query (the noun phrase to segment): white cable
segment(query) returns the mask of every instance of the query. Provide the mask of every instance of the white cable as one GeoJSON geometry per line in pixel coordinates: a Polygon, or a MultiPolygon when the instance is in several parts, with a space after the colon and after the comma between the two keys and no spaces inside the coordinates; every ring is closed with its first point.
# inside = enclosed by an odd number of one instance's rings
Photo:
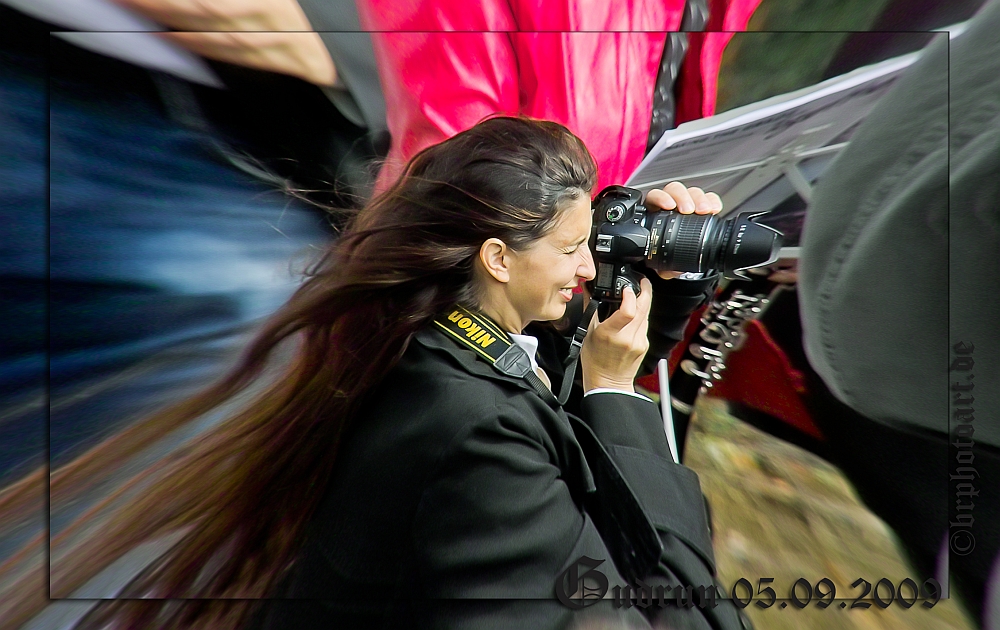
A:
{"type": "Polygon", "coordinates": [[[672,416],[672,411],[671,398],[668,380],[668,365],[666,359],[662,359],[658,362],[657,369],[659,383],[660,403],[666,437],[671,454],[675,463],[679,463],[679,459],[675,429],[672,416]]]}

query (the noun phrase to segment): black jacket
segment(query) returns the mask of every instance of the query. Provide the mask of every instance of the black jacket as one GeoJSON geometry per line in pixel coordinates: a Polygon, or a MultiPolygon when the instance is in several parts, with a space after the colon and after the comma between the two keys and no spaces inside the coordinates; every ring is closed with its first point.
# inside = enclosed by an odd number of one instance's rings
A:
{"type": "MultiPolygon", "coordinates": [[[[712,586],[713,558],[705,509],[696,474],[671,461],[657,407],[648,400],[612,392],[571,399],[574,414],[548,405],[525,381],[505,375],[434,328],[419,333],[384,383],[373,392],[341,448],[334,473],[284,597],[309,601],[271,601],[256,621],[265,628],[382,628],[431,627],[464,628],[562,628],[585,614],[623,615],[642,628],[650,617],[669,620],[671,628],[740,628],[736,611],[726,600],[713,607],[616,609],[608,600],[576,612],[555,599],[557,578],[582,556],[605,561],[598,567],[612,588],[640,580],[650,585],[712,586]]],[[[557,383],[562,376],[557,357],[566,350],[566,340],[547,329],[528,330],[540,337],[539,360],[557,383]]]]}

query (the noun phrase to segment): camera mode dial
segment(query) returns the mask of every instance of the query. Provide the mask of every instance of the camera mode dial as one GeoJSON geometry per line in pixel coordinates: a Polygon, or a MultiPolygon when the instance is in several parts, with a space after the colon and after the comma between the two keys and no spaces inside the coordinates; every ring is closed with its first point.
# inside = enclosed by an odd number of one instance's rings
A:
{"type": "Polygon", "coordinates": [[[624,205],[620,203],[613,205],[606,210],[606,219],[611,222],[616,222],[622,219],[626,211],[626,209],[624,205]]]}

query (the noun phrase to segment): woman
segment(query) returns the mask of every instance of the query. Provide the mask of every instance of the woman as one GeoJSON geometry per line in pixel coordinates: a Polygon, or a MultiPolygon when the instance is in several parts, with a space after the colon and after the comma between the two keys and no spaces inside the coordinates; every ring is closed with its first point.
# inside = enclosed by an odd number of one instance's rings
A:
{"type": "MultiPolygon", "coordinates": [[[[251,622],[264,628],[489,627],[564,627],[578,615],[616,612],[602,604],[582,609],[555,599],[557,581],[583,556],[603,561],[598,568],[611,584],[712,585],[712,554],[702,499],[695,473],[671,462],[657,408],[631,386],[645,351],[653,286],[644,279],[638,297],[627,291],[620,309],[602,322],[592,322],[580,355],[583,391],[563,409],[538,379],[560,383],[567,341],[546,323],[562,318],[575,287],[596,274],[587,243],[591,228],[590,198],[597,170],[583,143],[560,124],[496,117],[418,154],[395,185],[362,209],[291,300],[266,325],[236,370],[202,395],[153,421],[178,424],[217,407],[248,387],[283,340],[298,342],[286,368],[246,406],[191,445],[155,485],[52,569],[52,590],[57,597],[83,583],[86,567],[103,566],[143,539],[179,531],[182,539],[127,587],[123,597],[286,598],[260,607],[251,622]],[[523,349],[535,379],[501,374],[482,351],[494,343],[523,349]],[[447,332],[448,315],[459,311],[482,325],[466,344],[447,332]]],[[[90,615],[83,627],[105,627],[110,618],[138,627],[236,627],[247,623],[254,601],[194,604],[105,602],[90,615]]],[[[739,628],[735,610],[723,602],[715,607],[644,609],[677,627],[739,628]]],[[[648,195],[647,204],[686,212],[718,212],[719,197],[675,183],[648,195]]],[[[635,606],[620,613],[639,624],[647,621],[635,606]]],[[[661,319],[683,321],[689,312],[673,312],[661,319]]],[[[564,595],[572,595],[576,585],[563,580],[564,595]]]]}

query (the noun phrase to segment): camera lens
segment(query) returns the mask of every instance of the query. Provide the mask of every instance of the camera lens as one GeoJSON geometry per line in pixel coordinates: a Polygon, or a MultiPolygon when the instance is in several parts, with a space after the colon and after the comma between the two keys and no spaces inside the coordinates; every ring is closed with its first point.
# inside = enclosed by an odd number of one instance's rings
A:
{"type": "Polygon", "coordinates": [[[658,212],[649,216],[646,223],[650,230],[650,244],[647,265],[654,269],[704,273],[715,270],[730,278],[740,277],[739,271],[775,261],[782,243],[782,234],[770,227],[756,223],[752,219],[760,214],[744,213],[722,221],[715,215],[682,214],[675,212],[658,212]]]}

